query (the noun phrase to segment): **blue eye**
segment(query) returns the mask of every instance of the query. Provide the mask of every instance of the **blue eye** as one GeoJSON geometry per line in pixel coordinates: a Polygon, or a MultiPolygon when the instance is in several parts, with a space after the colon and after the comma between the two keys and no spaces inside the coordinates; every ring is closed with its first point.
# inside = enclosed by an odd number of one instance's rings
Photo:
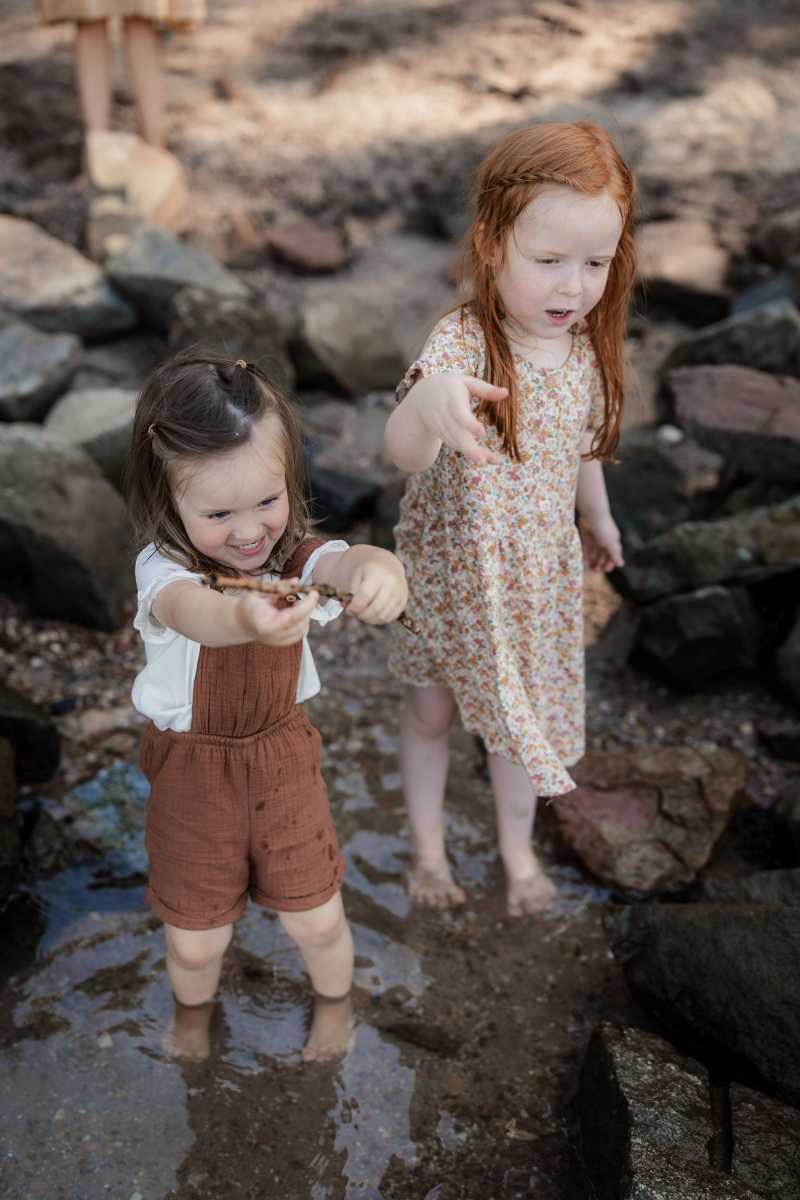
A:
{"type": "Polygon", "coordinates": [[[263,507],[271,505],[278,497],[270,497],[272,498],[267,498],[259,502],[259,507],[263,507]]]}
{"type": "Polygon", "coordinates": [[[588,265],[593,268],[598,268],[602,269],[610,265],[608,262],[602,261],[593,260],[589,260],[588,265]]]}
{"type": "Polygon", "coordinates": [[[229,515],[229,511],[222,511],[208,514],[208,519],[213,520],[221,520],[225,518],[229,515]]]}

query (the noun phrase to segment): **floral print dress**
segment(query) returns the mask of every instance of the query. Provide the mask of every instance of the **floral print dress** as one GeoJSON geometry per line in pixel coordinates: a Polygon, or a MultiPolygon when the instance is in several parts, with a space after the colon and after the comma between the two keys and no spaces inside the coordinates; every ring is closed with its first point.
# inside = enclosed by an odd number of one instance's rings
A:
{"type": "MultiPolygon", "coordinates": [[[[489,751],[525,765],[538,795],[561,795],[576,786],[565,768],[579,759],[584,752],[584,670],[581,548],[573,514],[583,432],[603,421],[602,383],[588,334],[577,333],[567,361],[557,369],[542,369],[521,358],[517,360],[520,401],[519,435],[520,463],[503,456],[500,465],[478,467],[444,445],[432,467],[409,478],[395,531],[397,551],[409,575],[409,612],[420,632],[417,636],[399,628],[393,640],[390,668],[400,680],[419,687],[443,683],[453,691],[465,729],[480,735],[489,751]]],[[[441,319],[397,389],[401,401],[419,377],[452,372],[483,378],[485,355],[481,326],[466,309],[441,319]]],[[[499,451],[499,438],[491,427],[485,444],[499,451]]]]}

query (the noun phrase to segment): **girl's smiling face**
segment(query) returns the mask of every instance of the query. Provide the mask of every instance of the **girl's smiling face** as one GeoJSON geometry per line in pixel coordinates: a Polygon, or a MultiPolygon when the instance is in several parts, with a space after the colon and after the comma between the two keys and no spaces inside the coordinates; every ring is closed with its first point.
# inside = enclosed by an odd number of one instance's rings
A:
{"type": "Polygon", "coordinates": [[[239,572],[253,572],[264,566],[275,545],[286,529],[289,515],[283,448],[283,430],[277,415],[267,414],[253,426],[250,438],[240,447],[194,462],[174,465],[174,501],[190,542],[202,555],[239,572]]]}
{"type": "Polygon", "coordinates": [[[622,220],[615,202],[607,191],[595,196],[587,196],[565,186],[551,185],[543,188],[521,213],[507,242],[503,264],[497,278],[497,287],[505,312],[505,323],[512,337],[526,336],[545,341],[557,338],[587,315],[601,299],[622,229],[622,220]]]}

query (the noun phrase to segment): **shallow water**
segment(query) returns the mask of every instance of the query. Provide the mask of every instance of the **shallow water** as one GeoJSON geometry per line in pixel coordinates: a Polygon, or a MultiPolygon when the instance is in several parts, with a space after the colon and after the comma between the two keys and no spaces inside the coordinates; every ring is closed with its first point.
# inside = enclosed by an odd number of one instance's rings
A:
{"type": "Polygon", "coordinates": [[[385,679],[385,640],[372,630],[350,639],[351,670],[337,662],[338,684],[309,706],[326,742],[325,770],[348,868],[344,896],[356,943],[356,1041],[350,1056],[336,1066],[303,1066],[300,1056],[310,1012],[301,960],[272,913],[250,906],[226,962],[207,1062],[175,1063],[160,1048],[171,1010],[160,928],[142,904],[142,887],[97,886],[97,870],[110,866],[123,879],[140,865],[144,793],[138,771],[124,763],[63,801],[65,809],[81,808],[95,841],[107,848],[104,859],[39,882],[15,901],[0,1022],[1,1193],[15,1197],[144,1200],[232,1197],[310,1200],[543,1196],[573,1200],[584,1193],[571,1142],[569,1100],[583,1046],[595,1019],[619,1003],[619,978],[598,925],[604,894],[567,867],[554,867],[560,895],[554,912],[520,925],[505,919],[494,854],[491,805],[471,737],[456,735],[450,785],[450,838],[456,872],[470,892],[470,905],[459,913],[431,914],[412,910],[402,884],[409,853],[396,760],[397,690],[385,679]]]}

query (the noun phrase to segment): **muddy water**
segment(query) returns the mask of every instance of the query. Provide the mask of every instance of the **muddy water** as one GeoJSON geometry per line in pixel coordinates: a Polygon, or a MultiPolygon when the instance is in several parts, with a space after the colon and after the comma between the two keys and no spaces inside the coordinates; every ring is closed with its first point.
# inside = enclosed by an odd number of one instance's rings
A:
{"type": "MultiPolygon", "coordinates": [[[[325,768],[348,868],[344,896],[356,943],[357,1042],[347,1060],[333,1067],[303,1066],[299,1058],[308,1020],[307,990],[299,958],[272,914],[252,906],[237,928],[213,1024],[213,1050],[206,1063],[176,1063],[160,1049],[171,1008],[159,925],[142,905],[142,887],[102,887],[97,862],[41,882],[18,901],[5,952],[10,975],[0,997],[1,1114],[0,1195],[53,1200],[278,1200],[463,1200],[533,1196],[570,1200],[585,1196],[569,1104],[585,1042],[596,1019],[623,1011],[624,991],[599,926],[604,896],[568,866],[553,866],[561,894],[554,912],[520,925],[505,918],[494,852],[490,797],[471,737],[456,735],[450,785],[451,841],[457,874],[470,891],[469,907],[453,915],[412,911],[401,882],[409,854],[397,770],[398,691],[385,674],[385,634],[338,622],[317,639],[317,656],[327,687],[309,707],[326,740],[325,768]]],[[[120,875],[141,852],[142,782],[130,767],[124,851],[108,857],[120,875]],[[139,834],[131,830],[130,812],[139,806],[139,834]]]]}

